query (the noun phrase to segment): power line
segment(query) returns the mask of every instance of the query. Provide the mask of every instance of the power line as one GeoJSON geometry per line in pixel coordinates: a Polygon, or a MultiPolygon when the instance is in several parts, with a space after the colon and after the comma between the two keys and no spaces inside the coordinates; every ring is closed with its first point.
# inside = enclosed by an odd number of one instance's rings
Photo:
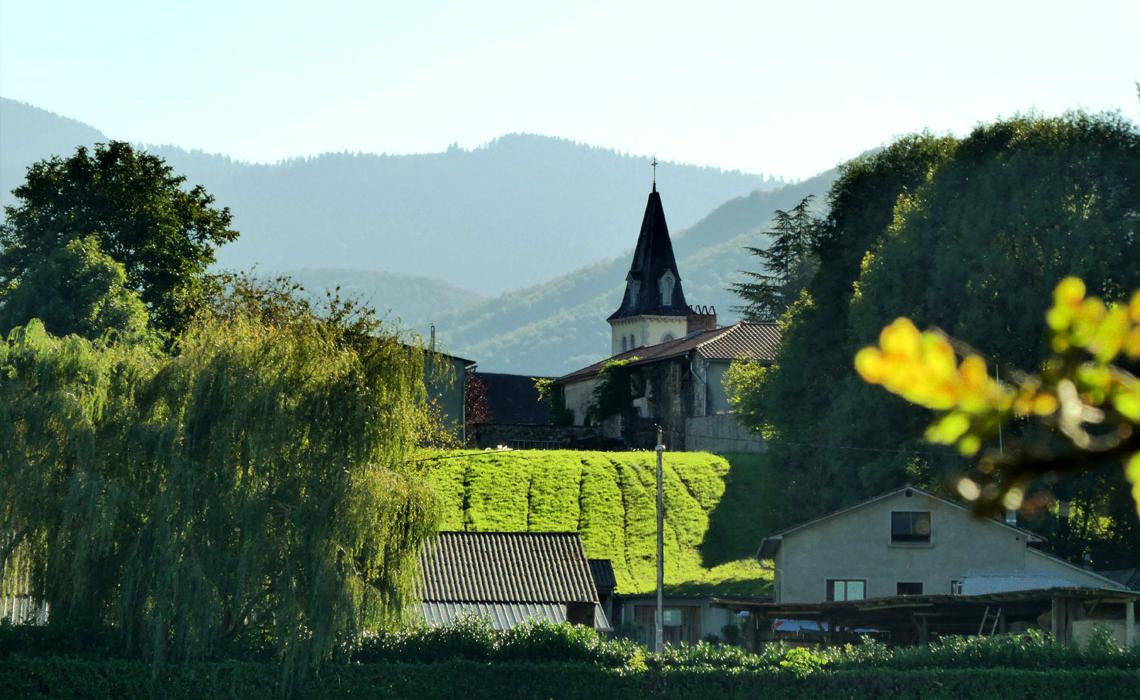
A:
{"type": "MultiPolygon", "coordinates": [[[[885,448],[850,445],[839,445],[783,440],[763,441],[775,445],[785,445],[835,450],[861,451],[872,452],[927,455],[937,456],[958,455],[952,450],[924,450],[901,448],[885,448]]],[[[687,434],[686,438],[691,438],[749,443],[764,439],[760,438],[755,439],[726,436],[718,436],[702,434],[687,434]]]]}

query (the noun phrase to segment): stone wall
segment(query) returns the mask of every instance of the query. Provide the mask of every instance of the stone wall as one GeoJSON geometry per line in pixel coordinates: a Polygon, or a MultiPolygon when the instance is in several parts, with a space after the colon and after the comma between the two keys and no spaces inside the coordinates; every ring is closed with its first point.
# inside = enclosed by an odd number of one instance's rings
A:
{"type": "Polygon", "coordinates": [[[763,452],[768,450],[763,439],[739,425],[734,414],[720,414],[685,418],[684,447],[685,451],[706,451],[715,453],[736,452],[763,452]]]}

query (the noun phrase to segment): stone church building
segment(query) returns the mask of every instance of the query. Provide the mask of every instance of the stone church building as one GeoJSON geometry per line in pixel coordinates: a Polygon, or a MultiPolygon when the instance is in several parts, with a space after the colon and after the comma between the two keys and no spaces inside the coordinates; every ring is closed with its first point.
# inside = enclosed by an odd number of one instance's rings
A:
{"type": "Polygon", "coordinates": [[[780,342],[776,324],[743,322],[718,327],[715,308],[688,305],[673,251],[660,194],[654,185],[648,200],[622,298],[616,311],[606,319],[611,327],[610,358],[559,377],[556,381],[575,425],[598,425],[607,436],[620,439],[633,448],[651,448],[655,443],[655,429],[662,426],[669,449],[723,452],[764,450],[761,439],[737,425],[722,382],[731,361],[742,357],[765,363],[773,362],[780,342]],[[605,393],[621,397],[616,404],[598,405],[594,390],[603,382],[619,384],[605,393]]]}

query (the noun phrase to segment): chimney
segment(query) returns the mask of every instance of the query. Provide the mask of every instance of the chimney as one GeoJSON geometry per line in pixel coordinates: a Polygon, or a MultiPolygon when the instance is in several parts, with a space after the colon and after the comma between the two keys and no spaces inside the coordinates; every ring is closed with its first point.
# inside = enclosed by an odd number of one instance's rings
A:
{"type": "Polygon", "coordinates": [[[687,320],[687,326],[686,335],[701,331],[714,330],[717,326],[716,312],[714,306],[690,305],[687,320]]]}

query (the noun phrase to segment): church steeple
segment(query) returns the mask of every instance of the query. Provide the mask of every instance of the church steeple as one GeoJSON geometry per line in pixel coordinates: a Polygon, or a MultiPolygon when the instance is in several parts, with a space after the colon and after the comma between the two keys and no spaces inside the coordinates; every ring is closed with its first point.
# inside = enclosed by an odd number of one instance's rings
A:
{"type": "Polygon", "coordinates": [[[626,292],[620,307],[606,320],[610,321],[646,314],[662,316],[687,316],[688,309],[672,247],[660,195],[656,190],[655,186],[649,196],[633,258],[627,277],[626,292]]]}
{"type": "Polygon", "coordinates": [[[630,269],[626,277],[626,288],[619,308],[606,319],[612,327],[612,349],[614,354],[682,337],[686,334],[689,309],[684,294],[667,226],[660,195],[657,191],[654,174],[653,189],[649,195],[630,269]]]}

